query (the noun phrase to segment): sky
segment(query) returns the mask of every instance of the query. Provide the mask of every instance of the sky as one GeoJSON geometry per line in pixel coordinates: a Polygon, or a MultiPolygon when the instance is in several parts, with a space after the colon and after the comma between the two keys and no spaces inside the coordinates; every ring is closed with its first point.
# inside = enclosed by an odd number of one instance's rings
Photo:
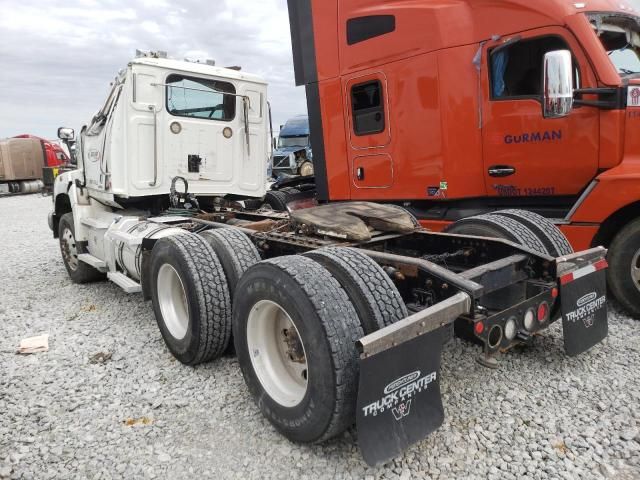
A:
{"type": "MultiPolygon", "coordinates": [[[[0,0],[0,138],[26,133],[55,139],[58,126],[70,126],[77,130],[88,122],[106,98],[110,82],[135,54],[135,49],[167,51],[172,58],[214,59],[219,66],[241,65],[245,71],[262,75],[269,83],[269,95],[273,110],[275,130],[292,116],[306,112],[304,88],[294,86],[294,80],[286,0],[38,0],[0,0]]],[[[630,0],[636,7],[640,8],[640,0],[630,0]]]]}
{"type": "Polygon", "coordinates": [[[105,100],[111,81],[135,54],[136,50],[166,50],[171,58],[214,59],[218,66],[241,65],[244,71],[260,75],[269,82],[269,97],[273,109],[275,130],[291,116],[306,113],[304,88],[295,86],[286,0],[126,0],[50,0],[32,1],[0,0],[0,138],[27,133],[55,139],[59,125],[73,127],[77,131],[89,121],[105,100]]]}

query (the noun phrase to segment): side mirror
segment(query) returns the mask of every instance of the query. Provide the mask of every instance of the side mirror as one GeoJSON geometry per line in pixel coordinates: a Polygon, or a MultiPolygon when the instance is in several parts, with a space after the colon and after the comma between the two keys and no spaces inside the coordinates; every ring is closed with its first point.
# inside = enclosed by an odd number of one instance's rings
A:
{"type": "Polygon", "coordinates": [[[272,139],[273,148],[274,150],[277,149],[277,139],[275,138],[272,139]]]}
{"type": "Polygon", "coordinates": [[[572,111],[574,98],[573,85],[573,65],[571,53],[567,50],[558,50],[546,53],[544,57],[543,80],[543,114],[544,118],[561,118],[567,116],[572,111]]]}
{"type": "Polygon", "coordinates": [[[58,127],[57,135],[59,139],[64,140],[72,140],[75,138],[75,134],[74,129],[65,127],[60,127],[59,129],[58,127]]]}

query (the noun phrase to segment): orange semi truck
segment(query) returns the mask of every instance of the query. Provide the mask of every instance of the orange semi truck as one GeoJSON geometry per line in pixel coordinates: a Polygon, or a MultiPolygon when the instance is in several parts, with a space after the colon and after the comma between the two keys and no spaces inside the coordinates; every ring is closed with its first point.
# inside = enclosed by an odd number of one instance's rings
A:
{"type": "Polygon", "coordinates": [[[589,0],[582,2],[562,0],[288,0],[297,85],[306,85],[317,193],[320,200],[369,200],[400,204],[412,212],[426,228],[457,233],[479,233],[486,214],[506,208],[524,208],[547,217],[560,227],[576,251],[599,245],[609,247],[608,283],[613,294],[635,317],[640,317],[640,15],[633,5],[623,0],[589,0]]]}

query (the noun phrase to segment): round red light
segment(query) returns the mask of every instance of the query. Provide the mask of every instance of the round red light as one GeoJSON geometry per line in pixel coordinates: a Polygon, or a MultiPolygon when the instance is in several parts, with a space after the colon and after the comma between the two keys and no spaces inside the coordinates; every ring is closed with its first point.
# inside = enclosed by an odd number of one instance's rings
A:
{"type": "Polygon", "coordinates": [[[475,323],[474,330],[476,335],[480,335],[482,334],[484,330],[484,325],[482,321],[475,323]]]}
{"type": "Polygon", "coordinates": [[[537,314],[538,318],[538,321],[542,323],[546,320],[549,312],[549,310],[548,306],[546,302],[544,302],[539,305],[537,314]]]}
{"type": "Polygon", "coordinates": [[[558,297],[558,289],[554,287],[551,292],[552,299],[553,297],[554,299],[558,297]]]}

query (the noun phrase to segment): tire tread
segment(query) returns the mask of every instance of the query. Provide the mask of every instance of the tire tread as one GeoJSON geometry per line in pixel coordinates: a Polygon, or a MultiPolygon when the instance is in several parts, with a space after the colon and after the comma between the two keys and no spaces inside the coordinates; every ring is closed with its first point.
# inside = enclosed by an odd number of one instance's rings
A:
{"type": "Polygon", "coordinates": [[[353,248],[326,247],[310,252],[306,255],[324,266],[339,282],[348,294],[359,296],[366,306],[359,308],[362,303],[351,297],[352,304],[356,307],[365,335],[372,333],[407,317],[408,311],[404,302],[394,283],[379,265],[367,255],[353,248]],[[344,285],[346,280],[351,285],[344,285]]]}
{"type": "Polygon", "coordinates": [[[573,248],[562,231],[546,218],[534,212],[516,209],[509,209],[495,212],[495,214],[512,218],[521,222],[538,234],[541,239],[546,245],[550,253],[555,257],[568,255],[574,252],[573,248]]]}

